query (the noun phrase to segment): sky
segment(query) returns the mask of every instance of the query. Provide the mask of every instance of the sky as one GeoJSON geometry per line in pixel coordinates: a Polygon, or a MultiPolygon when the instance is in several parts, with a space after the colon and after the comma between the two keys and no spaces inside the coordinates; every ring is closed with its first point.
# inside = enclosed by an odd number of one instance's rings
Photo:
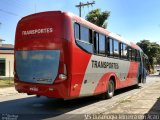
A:
{"type": "MultiPolygon", "coordinates": [[[[85,18],[85,17],[89,11],[99,8],[103,11],[108,10],[106,11],[110,11],[110,16],[107,21],[108,25],[107,29],[112,32],[116,33],[129,40],[135,43],[145,39],[152,41],[150,42],[155,42],[160,43],[160,0],[95,0],[95,4],[93,6],[87,7],[83,7],[82,10],[82,17],[85,18]]],[[[71,12],[75,14],[79,15],[79,10],[74,6],[78,4],[79,4],[80,1],[84,3],[88,2],[92,2],[92,0],[0,0],[0,38],[6,40],[2,43],[13,44],[14,44],[15,36],[15,32],[17,23],[22,17],[35,13],[45,11],[59,10],[71,12]]]]}

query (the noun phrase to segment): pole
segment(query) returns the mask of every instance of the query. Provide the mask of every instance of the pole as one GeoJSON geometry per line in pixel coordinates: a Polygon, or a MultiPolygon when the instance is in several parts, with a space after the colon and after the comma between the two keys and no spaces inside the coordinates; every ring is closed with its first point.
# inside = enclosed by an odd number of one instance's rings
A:
{"type": "Polygon", "coordinates": [[[91,7],[94,3],[95,5],[95,1],[91,2],[83,3],[81,1],[78,5],[74,6],[79,8],[79,15],[81,18],[81,9],[82,5],[83,7],[91,5],[91,7]]]}
{"type": "MultiPolygon", "coordinates": [[[[81,6],[80,8],[79,6],[79,15],[81,18],[81,6]]],[[[82,4],[80,1],[80,6],[83,5],[82,4]]]]}

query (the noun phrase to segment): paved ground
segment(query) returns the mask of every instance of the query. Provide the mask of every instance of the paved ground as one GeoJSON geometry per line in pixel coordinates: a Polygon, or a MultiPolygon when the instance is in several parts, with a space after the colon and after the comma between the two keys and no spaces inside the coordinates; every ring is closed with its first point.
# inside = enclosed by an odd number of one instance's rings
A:
{"type": "Polygon", "coordinates": [[[7,96],[18,94],[18,93],[15,89],[14,87],[6,87],[8,88],[3,87],[5,88],[0,88],[0,95],[1,97],[4,96],[2,97],[7,96]]]}
{"type": "MultiPolygon", "coordinates": [[[[17,115],[21,115],[16,117],[21,118],[22,116],[23,120],[24,118],[28,119],[32,118],[39,119],[62,119],[60,120],[67,119],[87,119],[93,118],[93,116],[85,116],[89,114],[96,115],[97,114],[101,115],[116,114],[141,114],[149,113],[160,114],[160,105],[159,107],[160,101],[159,99],[160,95],[160,77],[155,75],[147,78],[147,83],[141,88],[136,89],[135,87],[132,87],[116,91],[116,95],[111,99],[105,100],[101,100],[100,98],[92,97],[85,98],[65,101],[62,101],[58,99],[48,99],[44,97],[37,98],[34,96],[28,96],[25,94],[20,94],[15,91],[13,87],[12,88],[0,89],[0,115],[1,113],[0,120],[3,116],[4,118],[8,115],[14,115],[15,118],[16,116],[17,115]]],[[[94,119],[96,119],[95,115],[94,119]]]]}
{"type": "Polygon", "coordinates": [[[147,114],[145,113],[159,114],[160,116],[160,81],[157,81],[157,82],[150,86],[136,93],[128,98],[123,100],[117,101],[117,104],[110,109],[108,110],[110,111],[106,111],[102,114],[111,114],[118,113],[122,114],[120,113],[133,114],[147,114]]]}
{"type": "MultiPolygon", "coordinates": [[[[85,110],[84,114],[85,114],[84,116],[80,116],[79,120],[82,119],[92,119],[97,120],[101,119],[120,120],[130,120],[134,119],[145,120],[160,120],[160,76],[156,75],[152,75],[148,78],[153,81],[149,85],[149,82],[142,88],[135,92],[131,93],[131,95],[126,96],[116,101],[115,103],[108,106],[104,104],[99,108],[99,106],[95,106],[95,112],[91,111],[90,110],[90,106],[88,109],[87,107],[85,108],[89,110],[86,112],[85,110]]],[[[55,118],[58,120],[60,119],[63,120],[66,116],[66,115],[62,115],[55,118]]],[[[74,119],[78,117],[75,115],[71,115],[67,118],[74,119]]],[[[69,114],[74,113],[71,111],[70,113],[66,113],[69,114]]],[[[83,112],[79,111],[78,114],[80,113],[81,114],[83,112]]]]}

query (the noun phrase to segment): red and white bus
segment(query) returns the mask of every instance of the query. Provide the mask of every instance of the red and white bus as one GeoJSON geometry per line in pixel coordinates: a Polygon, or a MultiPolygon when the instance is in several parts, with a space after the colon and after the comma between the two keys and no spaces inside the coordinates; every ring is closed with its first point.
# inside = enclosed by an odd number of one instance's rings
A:
{"type": "Polygon", "coordinates": [[[23,92],[29,94],[34,94],[38,96],[43,96],[66,99],[83,97],[101,94],[105,98],[110,98],[114,95],[114,91],[118,89],[134,85],[145,82],[144,66],[143,61],[143,51],[135,44],[125,39],[118,35],[112,33],[89,22],[77,16],[70,13],[59,11],[50,11],[30,15],[23,18],[19,21],[17,26],[15,40],[15,66],[14,73],[15,87],[18,92],[23,92]]]}

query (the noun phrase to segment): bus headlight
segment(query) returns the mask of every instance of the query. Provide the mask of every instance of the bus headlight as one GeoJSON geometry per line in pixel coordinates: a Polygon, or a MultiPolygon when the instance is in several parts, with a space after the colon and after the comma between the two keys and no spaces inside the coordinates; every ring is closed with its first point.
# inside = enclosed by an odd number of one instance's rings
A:
{"type": "Polygon", "coordinates": [[[67,78],[68,77],[64,74],[59,74],[59,78],[62,80],[66,80],[67,78]]]}

